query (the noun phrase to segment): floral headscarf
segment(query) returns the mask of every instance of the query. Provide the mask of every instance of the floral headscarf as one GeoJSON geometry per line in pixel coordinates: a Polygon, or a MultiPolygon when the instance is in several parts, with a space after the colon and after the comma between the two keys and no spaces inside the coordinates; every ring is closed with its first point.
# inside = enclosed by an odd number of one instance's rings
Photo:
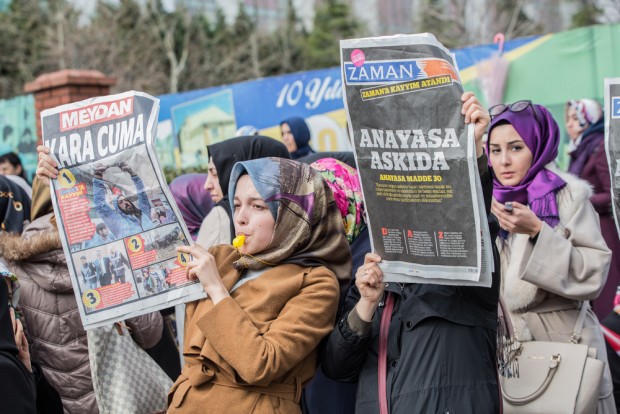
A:
{"type": "Polygon", "coordinates": [[[346,235],[349,243],[353,241],[365,227],[363,196],[357,170],[340,161],[333,158],[322,158],[309,165],[320,173],[327,182],[332,191],[342,217],[346,235]]]}
{"type": "Polygon", "coordinates": [[[350,249],[342,231],[342,220],[339,209],[327,184],[317,172],[305,164],[291,160],[279,158],[265,158],[250,161],[240,162],[235,165],[231,175],[229,191],[232,206],[238,180],[242,174],[247,173],[251,179],[259,194],[263,198],[275,220],[274,232],[269,247],[253,256],[242,256],[235,264],[235,268],[247,268],[256,270],[282,263],[292,263],[308,267],[325,266],[333,272],[342,284],[350,280],[351,262],[350,249]]]}

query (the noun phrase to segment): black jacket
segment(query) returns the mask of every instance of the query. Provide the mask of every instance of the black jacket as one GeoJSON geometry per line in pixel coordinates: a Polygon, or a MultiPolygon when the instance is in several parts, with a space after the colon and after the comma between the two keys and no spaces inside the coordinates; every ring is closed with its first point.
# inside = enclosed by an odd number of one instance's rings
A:
{"type": "MultiPolygon", "coordinates": [[[[495,271],[491,288],[449,286],[426,284],[408,284],[402,288],[396,283],[388,283],[385,290],[395,293],[395,305],[389,330],[387,364],[387,394],[391,414],[410,413],[499,413],[500,402],[496,370],[496,331],[500,278],[499,256],[494,246],[495,271]]],[[[371,335],[359,337],[350,328],[347,321],[348,314],[361,297],[357,288],[353,285],[346,300],[343,315],[328,340],[321,364],[327,376],[342,381],[357,382],[356,414],[379,413],[377,382],[379,326],[383,309],[381,304],[373,318],[371,335]]],[[[492,191],[492,179],[483,156],[478,162],[491,235],[493,241],[499,230],[498,222],[490,214],[492,191]]]]}

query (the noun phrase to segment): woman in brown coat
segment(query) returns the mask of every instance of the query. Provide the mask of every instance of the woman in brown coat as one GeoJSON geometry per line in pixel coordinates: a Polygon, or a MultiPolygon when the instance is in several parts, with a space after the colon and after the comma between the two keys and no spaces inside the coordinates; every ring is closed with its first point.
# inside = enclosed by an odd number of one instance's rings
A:
{"type": "Polygon", "coordinates": [[[169,413],[201,412],[208,413],[300,413],[299,402],[303,385],[311,379],[316,367],[316,346],[333,328],[339,293],[337,277],[350,278],[350,253],[339,210],[327,185],[308,165],[275,157],[237,163],[232,172],[229,191],[233,213],[237,247],[222,245],[206,250],[198,245],[178,248],[183,252],[192,254],[193,259],[188,266],[188,276],[193,279],[198,278],[209,297],[187,305],[184,352],[185,365],[169,396],[169,413]]]}

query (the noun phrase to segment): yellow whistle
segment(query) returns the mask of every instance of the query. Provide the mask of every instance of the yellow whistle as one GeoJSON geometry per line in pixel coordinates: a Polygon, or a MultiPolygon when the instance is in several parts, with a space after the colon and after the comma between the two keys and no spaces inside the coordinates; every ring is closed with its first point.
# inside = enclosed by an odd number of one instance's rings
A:
{"type": "Polygon", "coordinates": [[[232,242],[233,247],[234,247],[237,249],[243,246],[245,241],[245,235],[241,234],[240,235],[234,238],[232,242]]]}

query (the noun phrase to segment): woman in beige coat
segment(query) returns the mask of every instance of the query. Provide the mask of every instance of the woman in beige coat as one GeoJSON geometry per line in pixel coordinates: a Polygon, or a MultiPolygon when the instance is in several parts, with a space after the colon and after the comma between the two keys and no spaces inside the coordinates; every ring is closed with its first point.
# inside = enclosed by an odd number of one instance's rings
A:
{"type": "Polygon", "coordinates": [[[199,280],[209,297],[187,305],[184,348],[185,366],[169,395],[169,413],[301,413],[299,405],[302,387],[312,378],[317,364],[316,346],[333,329],[339,293],[338,277],[350,278],[351,256],[338,207],[328,186],[319,175],[307,165],[281,158],[265,158],[236,164],[232,171],[229,188],[237,246],[220,245],[207,250],[198,245],[178,248],[182,252],[191,254],[194,258],[188,265],[188,277],[199,280]]]}
{"type": "MultiPolygon", "coordinates": [[[[509,105],[499,105],[490,109],[492,118],[487,149],[494,177],[494,198],[492,212],[497,216],[502,230],[498,243],[501,256],[502,293],[513,322],[517,339],[521,341],[539,340],[544,341],[569,342],[581,305],[589,306],[588,301],[597,297],[605,284],[611,255],[601,235],[597,214],[590,202],[591,190],[586,182],[555,169],[552,163],[557,155],[560,129],[547,109],[525,100],[509,105]]],[[[589,308],[580,341],[598,349],[598,359],[607,363],[605,347],[599,323],[593,311],[589,308]]],[[[606,366],[599,392],[598,414],[615,413],[610,372],[606,366]]]]}

